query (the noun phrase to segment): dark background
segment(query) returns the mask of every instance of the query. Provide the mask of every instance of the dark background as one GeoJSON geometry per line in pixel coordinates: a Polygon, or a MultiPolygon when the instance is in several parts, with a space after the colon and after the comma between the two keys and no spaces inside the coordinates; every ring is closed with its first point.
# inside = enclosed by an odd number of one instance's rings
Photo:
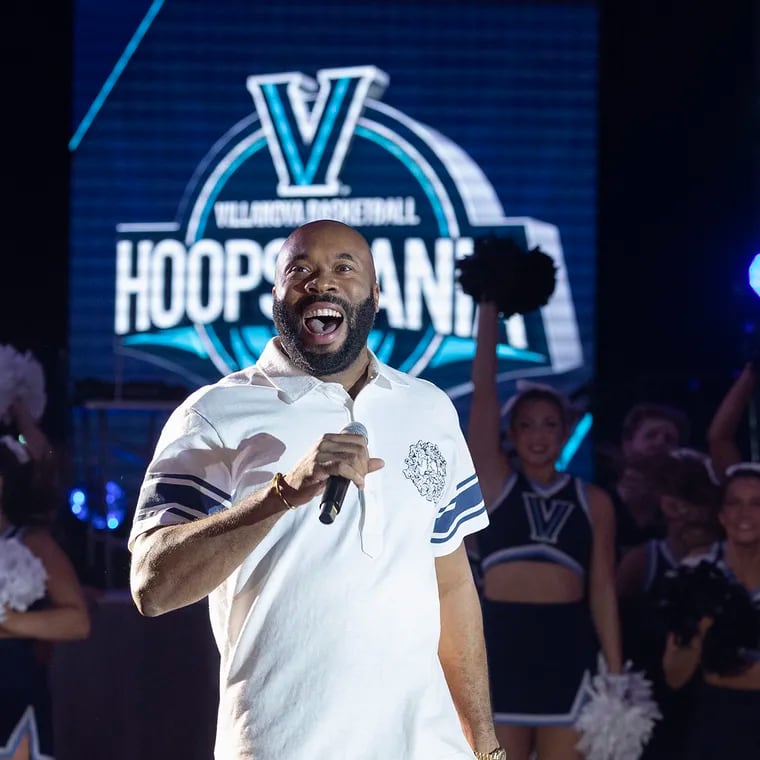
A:
{"type": "Polygon", "coordinates": [[[689,411],[694,430],[692,444],[703,448],[705,429],[716,406],[753,347],[749,331],[760,313],[760,301],[748,291],[746,269],[760,245],[758,230],[758,120],[757,32],[760,4],[742,0],[720,7],[684,2],[601,3],[600,100],[598,361],[596,386],[598,437],[617,435],[622,414],[631,403],[643,399],[673,402],[689,411]]]}
{"type": "MultiPolygon", "coordinates": [[[[737,0],[721,8],[700,8],[693,3],[645,0],[629,3],[600,1],[600,115],[598,240],[597,369],[593,394],[597,441],[617,438],[623,412],[637,400],[675,403],[690,412],[694,429],[692,444],[702,448],[708,419],[750,350],[747,327],[760,313],[760,301],[747,295],[746,268],[760,244],[757,216],[758,140],[757,1],[737,0]]],[[[47,371],[49,402],[44,425],[55,440],[67,440],[67,361],[68,141],[70,137],[71,1],[34,4],[8,2],[0,74],[4,103],[1,125],[4,139],[4,274],[0,282],[0,342],[33,351],[47,371]]]]}

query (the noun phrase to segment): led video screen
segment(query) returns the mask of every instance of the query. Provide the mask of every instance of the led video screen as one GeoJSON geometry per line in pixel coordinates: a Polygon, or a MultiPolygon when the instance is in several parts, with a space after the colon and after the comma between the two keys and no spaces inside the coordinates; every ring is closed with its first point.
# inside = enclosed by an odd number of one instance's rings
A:
{"type": "MultiPolygon", "coordinates": [[[[115,392],[164,384],[191,389],[254,361],[272,334],[271,293],[276,251],[291,229],[313,218],[335,218],[357,227],[372,244],[381,290],[381,307],[369,344],[382,360],[437,384],[451,394],[463,420],[467,414],[475,305],[457,283],[457,260],[472,253],[475,239],[503,235],[550,254],[557,267],[557,287],[545,308],[505,320],[499,352],[499,390],[506,400],[519,377],[550,383],[571,394],[582,394],[593,377],[597,106],[597,9],[592,3],[388,2],[253,3],[246,0],[77,1],[75,14],[72,152],[69,368],[73,384],[113,386],[115,392]]],[[[579,475],[589,465],[578,459],[579,475]]]]}

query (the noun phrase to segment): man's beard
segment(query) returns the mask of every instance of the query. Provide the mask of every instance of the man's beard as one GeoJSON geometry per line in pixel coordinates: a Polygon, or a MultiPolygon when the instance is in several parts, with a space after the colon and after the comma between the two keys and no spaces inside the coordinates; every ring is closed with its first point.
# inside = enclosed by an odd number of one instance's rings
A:
{"type": "Polygon", "coordinates": [[[372,293],[366,300],[355,305],[331,295],[316,295],[305,298],[295,306],[289,306],[275,296],[273,300],[273,320],[286,354],[299,369],[317,377],[324,377],[337,374],[347,369],[357,359],[364,348],[375,318],[375,303],[372,293]],[[342,308],[347,328],[343,344],[337,350],[313,351],[305,348],[301,336],[303,325],[302,315],[305,309],[312,304],[318,302],[328,302],[337,304],[342,308]]]}

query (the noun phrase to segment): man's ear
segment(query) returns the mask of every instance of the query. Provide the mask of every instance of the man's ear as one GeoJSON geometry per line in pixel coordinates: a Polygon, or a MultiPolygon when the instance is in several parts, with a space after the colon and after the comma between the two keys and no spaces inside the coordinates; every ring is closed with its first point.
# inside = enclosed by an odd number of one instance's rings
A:
{"type": "Polygon", "coordinates": [[[379,298],[380,294],[379,285],[376,281],[373,287],[372,292],[375,309],[375,313],[379,313],[379,298]]]}

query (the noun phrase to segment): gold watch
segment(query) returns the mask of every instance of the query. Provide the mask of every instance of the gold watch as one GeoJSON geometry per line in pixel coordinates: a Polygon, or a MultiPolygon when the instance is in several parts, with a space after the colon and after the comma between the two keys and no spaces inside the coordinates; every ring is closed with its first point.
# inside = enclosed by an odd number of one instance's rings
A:
{"type": "Polygon", "coordinates": [[[497,747],[497,748],[487,753],[484,753],[476,751],[474,753],[477,760],[507,760],[507,754],[505,749],[501,747],[497,747]]]}

